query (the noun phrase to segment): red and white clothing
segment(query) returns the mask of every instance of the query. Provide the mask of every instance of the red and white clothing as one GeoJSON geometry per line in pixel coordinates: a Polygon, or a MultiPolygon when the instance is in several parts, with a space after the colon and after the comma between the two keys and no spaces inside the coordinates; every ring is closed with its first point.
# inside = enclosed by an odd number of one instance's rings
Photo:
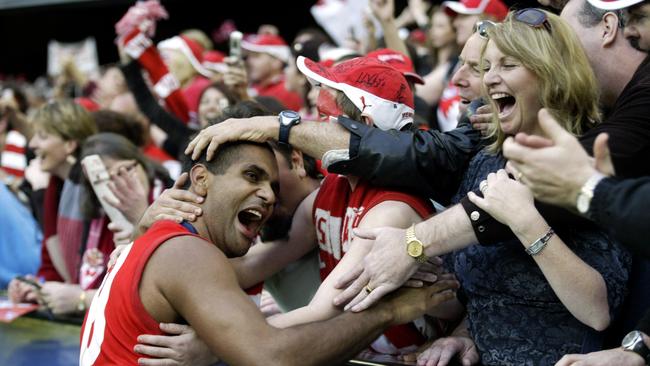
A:
{"type": "MultiPolygon", "coordinates": [[[[367,212],[380,203],[387,201],[398,201],[406,203],[418,213],[423,218],[433,213],[432,204],[428,200],[400,192],[387,190],[371,186],[366,181],[359,181],[353,191],[346,176],[330,174],[324,179],[314,202],[312,216],[316,232],[320,255],[321,269],[321,279],[325,279],[331,272],[348,250],[351,244],[350,237],[352,230],[357,227],[367,212]]],[[[415,322],[390,328],[370,346],[377,352],[388,354],[397,354],[412,351],[427,340],[422,333],[428,333],[424,319],[419,319],[415,322]]]]}
{"type": "Polygon", "coordinates": [[[452,82],[450,79],[443,91],[439,101],[436,113],[437,113],[438,129],[443,132],[452,130],[457,127],[458,122],[460,101],[460,97],[458,89],[452,82]]]}
{"type": "Polygon", "coordinates": [[[133,348],[137,343],[137,337],[142,334],[163,335],[156,320],[147,312],[140,298],[139,291],[140,280],[148,260],[157,248],[171,238],[182,235],[194,235],[188,229],[172,221],[158,221],[147,232],[124,250],[115,264],[108,272],[94,298],[82,326],[81,339],[80,365],[136,365],[138,358],[145,357],[134,352],[133,348]]]}
{"type": "Polygon", "coordinates": [[[27,161],[25,151],[27,144],[27,139],[17,131],[11,130],[7,132],[4,144],[4,148],[0,153],[0,168],[6,173],[17,178],[22,178],[27,165],[27,161]]]}

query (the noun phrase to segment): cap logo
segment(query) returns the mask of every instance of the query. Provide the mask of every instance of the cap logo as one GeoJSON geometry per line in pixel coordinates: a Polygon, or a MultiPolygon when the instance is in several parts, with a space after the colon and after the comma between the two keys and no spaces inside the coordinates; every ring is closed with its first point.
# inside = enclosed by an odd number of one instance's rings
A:
{"type": "Polygon", "coordinates": [[[378,59],[381,61],[385,62],[389,62],[392,60],[398,61],[401,62],[405,62],[404,58],[402,55],[396,54],[387,54],[385,55],[378,55],[378,59]]]}

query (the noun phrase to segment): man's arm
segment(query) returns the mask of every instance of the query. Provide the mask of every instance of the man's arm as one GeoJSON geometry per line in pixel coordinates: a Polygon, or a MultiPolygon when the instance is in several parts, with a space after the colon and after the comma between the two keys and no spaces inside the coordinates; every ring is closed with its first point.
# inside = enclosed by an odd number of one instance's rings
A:
{"type": "MultiPolygon", "coordinates": [[[[345,313],[331,320],[280,330],[268,325],[260,312],[239,287],[235,274],[226,257],[216,247],[197,238],[179,237],[170,240],[157,249],[147,265],[154,286],[174,310],[192,326],[200,337],[207,343],[213,353],[229,364],[261,365],[320,364],[346,360],[379,335],[382,329],[396,322],[408,321],[424,312],[426,307],[452,297],[453,292],[441,290],[457,286],[457,283],[444,281],[421,291],[414,290],[404,291],[392,300],[361,314],[345,313]]],[[[156,311],[146,308],[153,316],[156,311]]],[[[141,288],[146,285],[144,276],[141,288]]]]}
{"type": "Polygon", "coordinates": [[[265,243],[259,243],[253,246],[245,256],[230,259],[231,264],[236,272],[241,288],[245,289],[265,280],[292,262],[302,257],[316,246],[316,237],[315,230],[311,216],[314,201],[318,191],[318,189],[306,197],[297,208],[293,217],[288,239],[265,243]]]}
{"type": "MultiPolygon", "coordinates": [[[[385,131],[370,127],[340,115],[337,123],[328,123],[304,121],[291,129],[289,141],[293,147],[311,156],[322,158],[324,154],[331,150],[342,150],[349,159],[336,162],[328,167],[328,171],[340,174],[362,176],[374,185],[398,188],[436,199],[444,203],[455,191],[460,178],[469,160],[479,146],[480,132],[472,129],[469,122],[462,123],[455,129],[449,132],[429,131],[401,132],[393,130],[385,131]]],[[[207,158],[211,159],[218,146],[228,141],[245,140],[263,142],[270,140],[277,140],[279,132],[279,121],[274,115],[247,119],[232,119],[202,130],[188,146],[185,152],[195,160],[199,157],[203,150],[207,148],[207,158]]]]}

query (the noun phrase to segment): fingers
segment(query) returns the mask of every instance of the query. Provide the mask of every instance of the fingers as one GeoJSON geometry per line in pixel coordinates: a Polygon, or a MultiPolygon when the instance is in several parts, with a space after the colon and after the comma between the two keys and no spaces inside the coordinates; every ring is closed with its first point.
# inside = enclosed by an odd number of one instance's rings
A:
{"type": "Polygon", "coordinates": [[[171,323],[160,323],[160,329],[164,332],[168,334],[179,335],[187,333],[193,332],[193,330],[190,326],[181,324],[171,323]]]}
{"type": "Polygon", "coordinates": [[[356,228],[354,229],[353,230],[353,234],[357,237],[368,240],[375,240],[381,228],[366,229],[356,228]]]}
{"type": "Polygon", "coordinates": [[[417,271],[411,278],[411,280],[416,280],[425,281],[431,283],[435,282],[437,279],[437,275],[434,273],[429,272],[417,271]]]}
{"type": "MultiPolygon", "coordinates": [[[[187,181],[189,178],[189,173],[185,172],[183,172],[174,183],[173,188],[178,189],[182,189],[185,185],[187,181]]],[[[187,155],[187,150],[186,153],[187,155]]]]}
{"type": "Polygon", "coordinates": [[[362,274],[364,270],[363,266],[360,265],[355,267],[349,271],[339,278],[335,285],[335,288],[342,289],[347,287],[349,288],[350,283],[357,279],[362,274]]]}
{"type": "Polygon", "coordinates": [[[485,211],[488,211],[488,204],[485,199],[480,197],[473,192],[469,191],[467,195],[468,199],[474,204],[478,207],[485,211]]]}
{"type": "Polygon", "coordinates": [[[547,109],[543,108],[538,112],[538,118],[540,126],[547,136],[549,136],[552,141],[556,142],[561,139],[568,137],[572,138],[572,135],[562,127],[559,124],[550,114],[547,109]]]}
{"type": "Polygon", "coordinates": [[[611,158],[611,154],[608,145],[608,141],[609,137],[607,133],[600,133],[594,142],[593,148],[596,168],[598,171],[607,176],[611,176],[615,175],[615,171],[613,163],[611,158]]]}
{"type": "Polygon", "coordinates": [[[587,355],[573,354],[569,354],[564,356],[554,365],[557,366],[569,366],[576,362],[577,362],[583,359],[587,355]]]}
{"type": "Polygon", "coordinates": [[[382,284],[378,288],[374,289],[357,304],[351,307],[351,311],[356,312],[360,312],[367,309],[375,303],[385,295],[392,291],[398,287],[392,285],[382,284]]]}
{"type": "Polygon", "coordinates": [[[139,358],[138,361],[138,365],[145,366],[167,366],[180,365],[179,363],[174,360],[166,358],[139,358]]]}
{"type": "Polygon", "coordinates": [[[419,280],[409,279],[411,280],[407,280],[403,285],[404,287],[415,288],[420,288],[424,286],[424,282],[420,280],[419,280]]]}
{"type": "Polygon", "coordinates": [[[526,157],[530,155],[532,149],[516,142],[510,137],[504,141],[503,148],[503,153],[504,157],[509,160],[513,160],[517,162],[521,162],[526,161],[526,157]]]}
{"type": "MultiPolygon", "coordinates": [[[[134,347],[134,351],[140,354],[146,355],[151,357],[162,358],[173,358],[176,353],[173,349],[164,347],[156,347],[142,344],[138,344],[134,347]]],[[[162,363],[156,363],[159,365],[162,363]]],[[[163,360],[158,360],[161,361],[163,360]]]]}
{"type": "MultiPolygon", "coordinates": [[[[138,343],[151,346],[164,347],[170,347],[174,344],[174,340],[179,336],[173,335],[175,336],[149,335],[145,334],[137,337],[138,343]]],[[[160,357],[169,357],[167,356],[157,356],[160,357]]]]}
{"type": "MultiPolygon", "coordinates": [[[[202,203],[206,198],[195,193],[191,192],[187,190],[175,188],[176,189],[168,189],[163,193],[166,199],[169,200],[185,202],[192,203],[202,203]]],[[[197,207],[196,205],[192,207],[197,207]]]]}
{"type": "MultiPolygon", "coordinates": [[[[356,297],[362,290],[364,286],[368,283],[369,279],[367,274],[363,273],[363,269],[359,265],[359,268],[356,268],[349,272],[344,277],[349,275],[348,279],[352,280],[357,276],[355,280],[342,292],[334,298],[334,305],[337,306],[348,303],[356,297]]],[[[346,304],[345,311],[349,308],[346,304]]],[[[345,286],[337,287],[338,288],[342,288],[345,286]]],[[[344,278],[340,279],[343,280],[344,278]]]]}

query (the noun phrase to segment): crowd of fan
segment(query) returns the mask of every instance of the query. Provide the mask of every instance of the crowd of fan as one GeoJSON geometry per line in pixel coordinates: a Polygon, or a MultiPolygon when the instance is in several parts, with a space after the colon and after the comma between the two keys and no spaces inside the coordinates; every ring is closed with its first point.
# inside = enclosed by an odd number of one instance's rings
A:
{"type": "MultiPolygon", "coordinates": [[[[419,365],[473,364],[500,365],[650,365],[650,320],[648,215],[645,203],[650,200],[650,165],[644,162],[650,152],[650,5],[641,0],[540,0],[540,8],[510,9],[500,0],[463,0],[432,4],[424,0],[410,0],[402,13],[396,16],[393,0],[368,0],[370,12],[362,20],[369,36],[337,45],[320,29],[304,29],[288,44],[274,25],[264,25],[241,41],[242,55],[220,53],[202,31],[193,29],[154,44],[156,22],[170,16],[156,0],[132,6],[115,26],[120,62],[102,67],[101,76],[83,74],[70,59],[63,61],[61,74],[45,82],[3,81],[0,102],[0,285],[14,302],[33,302],[56,315],[88,316],[87,325],[97,321],[92,309],[107,302],[96,294],[115,263],[129,262],[131,243],[140,237],[144,244],[164,219],[197,229],[208,226],[209,238],[228,258],[239,289],[245,290],[271,327],[295,331],[296,338],[271,337],[268,360],[245,347],[248,338],[272,333],[234,323],[238,313],[257,325],[247,306],[215,304],[187,313],[183,303],[162,291],[178,322],[156,317],[158,305],[145,298],[145,276],[139,284],[141,302],[160,326],[157,330],[125,342],[133,353],[123,357],[99,344],[93,352],[93,333],[82,329],[81,365],[129,359],[146,365],[253,364],[325,363],[348,359],[366,348],[366,354],[389,354],[419,365]],[[240,206],[237,180],[222,187],[199,189],[200,177],[194,166],[211,164],[212,155],[225,172],[240,159],[255,155],[262,169],[251,180],[262,209],[240,206]],[[80,161],[99,154],[109,176],[110,197],[97,197],[80,161]],[[275,159],[265,172],[265,153],[231,145],[240,140],[270,144],[275,159]],[[227,219],[255,245],[239,252],[228,233],[227,219]],[[371,315],[390,304],[390,322],[373,324],[371,315]],[[105,205],[116,208],[126,220],[112,223],[105,205]]],[[[192,261],[192,272],[211,274],[208,257],[192,261]]],[[[146,269],[162,278],[183,278],[180,264],[165,274],[146,269]]],[[[196,291],[225,289],[204,283],[196,291]]],[[[195,285],[187,284],[189,300],[195,285]]]]}

